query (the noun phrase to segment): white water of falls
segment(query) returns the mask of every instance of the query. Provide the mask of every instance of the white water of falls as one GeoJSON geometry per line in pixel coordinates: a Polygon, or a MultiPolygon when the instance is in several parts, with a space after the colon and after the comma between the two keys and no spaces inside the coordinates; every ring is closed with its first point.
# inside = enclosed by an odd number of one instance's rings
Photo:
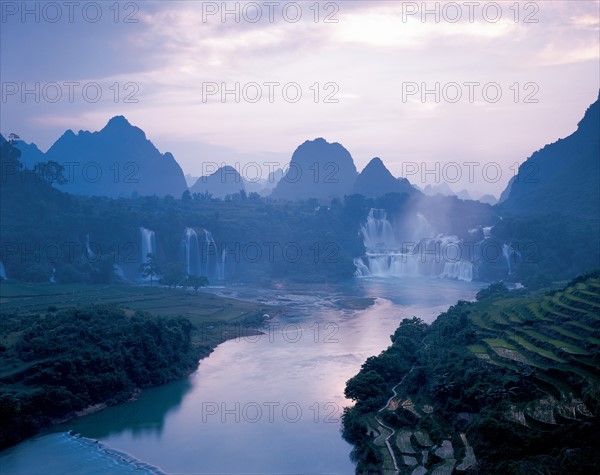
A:
{"type": "Polygon", "coordinates": [[[473,263],[464,257],[474,257],[466,256],[459,239],[455,236],[433,235],[433,228],[423,215],[417,214],[409,232],[410,236],[399,237],[400,231],[394,228],[393,224],[388,220],[384,210],[372,209],[369,214],[366,223],[360,228],[366,250],[366,255],[354,259],[357,277],[376,276],[380,277],[405,276],[416,276],[439,277],[469,281],[473,280],[473,263]]]}
{"type": "Polygon", "coordinates": [[[0,280],[8,280],[6,272],[4,265],[2,261],[0,261],[0,280]]]}
{"type": "Polygon", "coordinates": [[[148,254],[156,254],[156,241],[155,232],[151,230],[142,227],[140,228],[141,236],[141,262],[146,262],[148,254]]]}
{"type": "Polygon", "coordinates": [[[86,254],[87,259],[94,259],[96,255],[95,254],[91,248],[90,243],[90,237],[88,233],[86,236],[85,242],[85,246],[86,254]]]}
{"type": "Polygon", "coordinates": [[[186,274],[192,276],[197,276],[201,275],[201,260],[202,262],[199,240],[196,231],[191,228],[185,228],[184,243],[185,262],[186,274]]]}
{"type": "Polygon", "coordinates": [[[214,277],[212,278],[222,279],[222,262],[223,258],[218,249],[211,232],[205,229],[206,261],[206,274],[209,278],[214,277]]]}
{"type": "Polygon", "coordinates": [[[506,262],[507,266],[508,275],[512,275],[513,269],[512,264],[515,262],[517,257],[520,257],[520,254],[516,251],[513,248],[510,244],[502,244],[502,254],[506,262]]]}

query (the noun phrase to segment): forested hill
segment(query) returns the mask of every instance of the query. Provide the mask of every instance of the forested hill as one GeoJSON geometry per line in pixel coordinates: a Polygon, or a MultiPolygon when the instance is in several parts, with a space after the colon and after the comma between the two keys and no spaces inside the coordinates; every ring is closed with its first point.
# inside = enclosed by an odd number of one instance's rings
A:
{"type": "Polygon", "coordinates": [[[508,196],[506,200],[498,206],[502,213],[527,216],[557,213],[567,216],[576,216],[596,220],[600,219],[600,97],[588,108],[574,133],[565,138],[545,146],[531,155],[519,168],[519,172],[511,182],[509,188],[503,194],[508,196]]]}
{"type": "Polygon", "coordinates": [[[401,474],[422,473],[434,473],[528,474],[583,474],[600,473],[600,454],[597,449],[600,429],[600,271],[574,279],[565,289],[529,296],[506,290],[502,284],[495,284],[479,292],[476,303],[460,302],[441,315],[429,327],[417,318],[403,320],[392,338],[392,345],[378,356],[369,358],[358,374],[347,382],[346,395],[357,403],[344,414],[344,437],[355,445],[354,454],[358,462],[357,473],[381,473],[382,469],[393,470],[395,461],[401,474]]]}
{"type": "Polygon", "coordinates": [[[22,314],[2,314],[0,322],[0,381],[2,385],[0,392],[0,417],[2,424],[0,431],[0,448],[16,443],[61,418],[72,416],[75,412],[96,404],[112,404],[126,400],[138,389],[162,384],[185,376],[195,369],[201,356],[206,353],[206,349],[192,342],[193,325],[184,318],[158,318],[142,312],[136,312],[110,307],[95,306],[34,315],[22,314]]]}

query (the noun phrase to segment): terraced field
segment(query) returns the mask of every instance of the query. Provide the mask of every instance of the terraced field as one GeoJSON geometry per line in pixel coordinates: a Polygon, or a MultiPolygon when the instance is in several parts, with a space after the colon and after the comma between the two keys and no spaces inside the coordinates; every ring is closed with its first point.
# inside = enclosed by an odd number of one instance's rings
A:
{"type": "Polygon", "coordinates": [[[498,300],[476,308],[469,316],[471,322],[478,330],[479,342],[467,347],[475,356],[491,364],[522,372],[531,372],[536,384],[548,397],[534,401],[523,408],[512,408],[510,418],[526,425],[546,424],[557,425],[561,419],[581,419],[589,416],[590,412],[581,399],[581,386],[588,387],[597,394],[600,390],[600,278],[590,278],[564,289],[538,298],[532,302],[531,298],[498,300]]]}
{"type": "Polygon", "coordinates": [[[560,290],[530,293],[510,291],[500,282],[480,291],[475,302],[459,301],[428,326],[417,318],[403,320],[392,337],[392,346],[363,365],[360,373],[348,383],[352,395],[370,386],[375,372],[385,381],[385,390],[354,398],[357,402],[344,419],[345,437],[357,447],[357,474],[378,473],[400,475],[451,475],[463,473],[599,473],[600,453],[597,449],[600,430],[600,270],[577,278],[560,290]],[[375,414],[371,408],[383,404],[384,397],[390,399],[375,414]],[[356,436],[361,428],[365,436],[356,436]]]}

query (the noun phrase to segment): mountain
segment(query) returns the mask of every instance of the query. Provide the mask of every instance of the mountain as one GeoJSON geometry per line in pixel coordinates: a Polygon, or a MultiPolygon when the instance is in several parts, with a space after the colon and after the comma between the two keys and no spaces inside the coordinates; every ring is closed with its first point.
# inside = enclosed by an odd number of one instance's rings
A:
{"type": "Polygon", "coordinates": [[[32,143],[28,143],[22,140],[18,140],[13,143],[14,147],[20,150],[21,154],[20,159],[21,163],[28,169],[33,169],[37,163],[46,161],[44,153],[38,148],[36,144],[32,143]]]}
{"type": "Polygon", "coordinates": [[[498,201],[495,196],[494,196],[490,194],[485,194],[476,200],[482,203],[493,205],[495,205],[498,201]]]}
{"type": "Polygon", "coordinates": [[[468,192],[468,191],[464,189],[462,190],[456,194],[457,197],[462,200],[472,200],[472,198],[468,192]]]}
{"type": "Polygon", "coordinates": [[[587,110],[583,118],[578,124],[577,130],[569,136],[546,146],[532,154],[520,167],[518,173],[512,181],[508,198],[500,205],[500,209],[510,214],[526,216],[548,214],[552,212],[558,212],[564,215],[583,217],[587,219],[600,218],[600,97],[587,110]]]}
{"type": "Polygon", "coordinates": [[[214,198],[223,198],[227,195],[238,193],[242,190],[246,191],[244,180],[235,168],[229,166],[225,166],[220,168],[211,175],[199,177],[196,183],[188,190],[192,193],[198,193],[202,194],[207,193],[211,194],[214,198]]]}
{"type": "Polygon", "coordinates": [[[449,186],[446,182],[442,182],[438,185],[433,186],[431,185],[426,185],[422,190],[424,194],[430,196],[434,196],[438,194],[445,196],[455,196],[456,194],[449,186]]]}
{"type": "Polygon", "coordinates": [[[140,128],[133,126],[122,116],[116,116],[111,119],[103,129],[97,132],[80,131],[76,134],[71,130],[66,131],[43,156],[44,161],[54,160],[64,166],[67,183],[61,186],[62,190],[70,193],[93,196],[127,197],[138,195],[171,195],[179,198],[187,188],[183,172],[171,153],[161,154],[140,128]]]}
{"type": "Polygon", "coordinates": [[[245,187],[248,193],[254,192],[259,194],[262,196],[266,196],[270,195],[272,191],[275,187],[283,175],[283,171],[281,168],[277,168],[277,169],[269,173],[266,178],[256,179],[248,179],[244,178],[245,187]]]}
{"type": "Polygon", "coordinates": [[[297,200],[312,198],[323,199],[330,199],[334,197],[341,197],[351,193],[358,174],[352,156],[340,143],[330,143],[321,137],[311,141],[306,141],[295,150],[288,169],[273,191],[271,197],[278,199],[297,200]]]}
{"type": "Polygon", "coordinates": [[[505,189],[501,194],[498,200],[498,204],[502,203],[507,200],[509,195],[516,176],[513,176],[509,181],[506,188],[505,189]]]}
{"type": "Polygon", "coordinates": [[[194,185],[198,179],[200,177],[187,173],[189,174],[185,174],[185,178],[188,188],[194,185]]]}
{"type": "Polygon", "coordinates": [[[379,157],[372,159],[362,171],[357,178],[353,188],[352,193],[374,198],[382,196],[388,193],[406,193],[410,194],[416,191],[405,178],[396,179],[389,171],[379,157]]]}

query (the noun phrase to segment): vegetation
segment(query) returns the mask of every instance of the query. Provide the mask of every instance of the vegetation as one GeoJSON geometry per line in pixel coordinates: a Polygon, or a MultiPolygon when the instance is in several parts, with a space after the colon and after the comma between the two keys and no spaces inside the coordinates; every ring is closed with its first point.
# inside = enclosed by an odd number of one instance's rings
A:
{"type": "Polygon", "coordinates": [[[0,316],[0,416],[3,422],[0,432],[0,448],[16,443],[54,422],[72,417],[78,412],[113,404],[129,399],[138,390],[184,377],[196,368],[200,358],[207,356],[215,346],[226,339],[257,331],[266,309],[251,303],[235,301],[206,294],[192,295],[180,289],[122,286],[26,284],[4,283],[0,287],[3,312],[0,316]]]}
{"type": "Polygon", "coordinates": [[[479,292],[477,303],[460,302],[441,315],[429,327],[417,319],[405,319],[392,337],[392,345],[378,356],[367,359],[359,374],[347,382],[346,396],[357,402],[344,413],[344,437],[353,444],[358,473],[380,473],[387,459],[395,458],[402,473],[411,473],[417,467],[452,472],[525,474],[596,473],[600,470],[600,457],[595,446],[600,430],[597,418],[600,412],[600,271],[574,279],[563,290],[527,295],[510,292],[501,284],[495,284],[479,292]],[[378,439],[390,430],[382,425],[392,428],[392,453],[378,439]]]}

